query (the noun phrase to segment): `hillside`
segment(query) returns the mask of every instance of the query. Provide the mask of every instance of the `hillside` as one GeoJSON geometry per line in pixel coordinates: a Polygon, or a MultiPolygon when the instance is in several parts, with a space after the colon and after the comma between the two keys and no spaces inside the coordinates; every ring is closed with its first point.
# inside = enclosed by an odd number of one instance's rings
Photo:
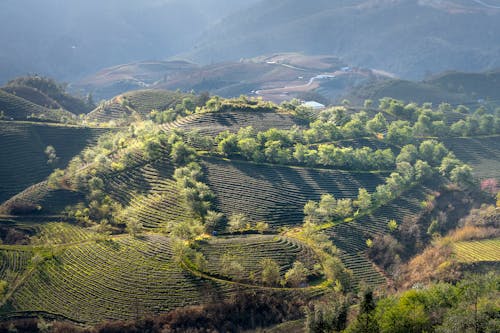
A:
{"type": "Polygon", "coordinates": [[[484,104],[498,105],[500,100],[500,95],[497,88],[500,82],[500,71],[491,71],[482,73],[450,72],[446,72],[426,79],[422,81],[411,81],[396,79],[377,80],[361,84],[343,96],[356,105],[360,105],[367,99],[377,100],[388,96],[409,102],[423,103],[428,102],[436,104],[445,103],[449,103],[453,105],[464,105],[472,108],[484,104]]]}
{"type": "Polygon", "coordinates": [[[215,22],[236,10],[246,7],[257,0],[238,1],[224,0],[213,1],[185,0],[152,1],[142,2],[131,0],[112,0],[105,3],[95,0],[78,3],[62,3],[56,0],[49,0],[42,3],[36,0],[25,0],[21,6],[17,1],[5,0],[0,13],[0,30],[9,31],[16,26],[18,38],[9,33],[0,34],[0,42],[4,45],[9,45],[9,50],[5,50],[0,58],[0,85],[14,77],[31,73],[54,77],[60,80],[73,81],[110,66],[146,59],[164,59],[175,55],[189,48],[199,33],[215,22]]]}
{"type": "Polygon", "coordinates": [[[368,1],[358,0],[334,1],[317,0],[305,2],[297,0],[272,2],[260,1],[247,10],[226,18],[206,32],[188,54],[194,61],[207,62],[247,58],[275,52],[294,52],[299,51],[310,54],[333,54],[355,66],[380,69],[408,79],[421,79],[428,73],[436,73],[451,69],[465,71],[482,71],[499,67],[498,56],[499,35],[489,33],[500,29],[499,10],[471,1],[368,1]],[[474,29],[469,28],[469,22],[474,22],[474,29]],[[391,24],[386,24],[389,17],[391,24]]]}
{"type": "MultiPolygon", "coordinates": [[[[390,290],[400,285],[406,266],[416,256],[437,245],[440,237],[473,226],[476,234],[498,231],[494,184],[482,192],[477,180],[497,176],[498,153],[495,145],[500,127],[498,116],[483,112],[463,113],[389,100],[362,113],[342,105],[314,113],[293,102],[279,106],[256,98],[242,97],[230,99],[157,90],[141,90],[120,95],[89,114],[87,120],[115,129],[46,125],[9,121],[0,127],[6,155],[12,155],[14,163],[1,167],[8,171],[0,183],[20,187],[0,208],[0,237],[0,278],[3,287],[0,296],[0,323],[16,317],[39,316],[45,320],[65,320],[87,326],[107,320],[139,320],[147,316],[181,316],[186,311],[185,323],[207,317],[219,306],[225,306],[223,313],[235,315],[263,298],[265,303],[254,305],[272,315],[258,324],[264,326],[305,317],[292,310],[342,299],[347,309],[358,307],[360,300],[354,295],[368,288],[390,290]],[[42,149],[51,144],[61,154],[60,167],[48,177],[41,165],[47,162],[42,149]],[[29,174],[26,184],[13,177],[29,174]],[[127,115],[122,127],[112,126],[127,115]]],[[[456,242],[456,252],[463,262],[497,262],[492,254],[497,241],[469,236],[456,242]],[[476,249],[489,251],[479,258],[476,249]]],[[[452,263],[444,281],[457,282],[463,272],[452,263]]],[[[255,330],[255,315],[230,319],[255,330]]]]}
{"type": "Polygon", "coordinates": [[[52,172],[55,167],[64,168],[71,159],[86,147],[95,143],[100,135],[104,134],[108,130],[95,128],[75,127],[16,122],[17,123],[1,121],[0,126],[0,154],[2,158],[0,162],[1,175],[0,188],[0,203],[28,187],[42,181],[52,172]],[[44,151],[49,146],[54,147],[57,160],[51,165],[47,162],[49,158],[44,151]]]}

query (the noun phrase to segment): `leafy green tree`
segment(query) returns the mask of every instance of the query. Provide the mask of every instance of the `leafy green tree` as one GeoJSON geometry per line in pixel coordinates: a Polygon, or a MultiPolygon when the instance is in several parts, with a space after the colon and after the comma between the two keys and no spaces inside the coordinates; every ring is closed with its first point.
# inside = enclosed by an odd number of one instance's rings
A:
{"type": "Polygon", "coordinates": [[[388,130],[386,137],[387,142],[397,145],[404,145],[412,142],[413,138],[413,130],[408,121],[403,121],[400,120],[393,122],[389,125],[388,130]]]}
{"type": "Polygon", "coordinates": [[[327,279],[333,282],[336,282],[340,285],[342,290],[346,290],[350,289],[351,282],[352,278],[352,272],[345,267],[341,260],[337,257],[330,256],[330,257],[326,259],[323,263],[323,267],[324,273],[327,279]]]}
{"type": "Polygon", "coordinates": [[[404,296],[399,299],[392,297],[387,298],[380,301],[377,307],[375,316],[380,328],[380,332],[395,333],[417,333],[429,331],[430,327],[429,320],[423,304],[419,303],[417,298],[414,296],[419,292],[415,291],[408,291],[404,296]]]}
{"type": "Polygon", "coordinates": [[[415,173],[415,179],[418,180],[425,180],[430,178],[433,174],[433,170],[431,166],[426,162],[421,160],[417,160],[414,167],[415,173]]]}
{"type": "Polygon", "coordinates": [[[227,156],[231,156],[237,153],[238,151],[238,138],[236,134],[234,134],[230,133],[218,143],[218,149],[219,151],[227,156]]]}
{"type": "Polygon", "coordinates": [[[292,268],[288,270],[285,274],[285,283],[293,287],[299,287],[307,281],[307,277],[309,273],[307,269],[302,262],[298,261],[295,261],[292,268]]]}
{"type": "Polygon", "coordinates": [[[205,217],[205,227],[207,231],[209,231],[215,229],[222,221],[224,217],[224,214],[216,211],[208,210],[205,217]]]}
{"type": "Polygon", "coordinates": [[[272,286],[276,286],[279,284],[280,280],[280,268],[278,264],[274,260],[267,258],[261,261],[262,274],[261,279],[262,277],[262,283],[265,285],[272,286]]]}
{"type": "Polygon", "coordinates": [[[59,159],[57,156],[55,148],[52,146],[50,145],[46,147],[44,152],[47,158],[47,164],[53,167],[58,163],[59,159]]]}
{"type": "Polygon", "coordinates": [[[403,162],[407,162],[411,164],[415,163],[419,155],[418,149],[413,144],[409,144],[402,147],[399,154],[396,159],[397,164],[398,163],[403,162]]]}
{"type": "Polygon", "coordinates": [[[222,256],[221,261],[221,272],[226,276],[238,281],[238,280],[242,280],[244,277],[244,268],[238,259],[239,258],[235,258],[232,254],[226,253],[222,256]]]}
{"type": "Polygon", "coordinates": [[[228,228],[230,232],[233,232],[242,231],[246,226],[249,221],[246,215],[242,213],[237,213],[232,215],[231,215],[228,222],[228,228]]]}
{"type": "Polygon", "coordinates": [[[451,172],[450,175],[450,180],[454,183],[458,185],[463,187],[467,187],[471,186],[474,182],[474,181],[472,174],[472,169],[470,166],[466,165],[456,166],[451,172]]]}
{"type": "Polygon", "coordinates": [[[256,223],[255,228],[258,232],[262,234],[268,230],[269,228],[269,224],[265,222],[260,221],[256,223]]]}
{"type": "Polygon", "coordinates": [[[188,145],[181,141],[178,141],[173,144],[172,149],[170,156],[174,164],[179,165],[185,165],[195,160],[196,152],[193,148],[189,147],[188,145]]]}
{"type": "Polygon", "coordinates": [[[127,228],[127,232],[133,237],[136,237],[142,232],[143,228],[143,224],[138,221],[139,220],[133,219],[129,219],[126,224],[127,228]]]}
{"type": "Polygon", "coordinates": [[[388,127],[388,124],[386,119],[383,115],[382,113],[377,113],[372,119],[367,122],[366,127],[368,131],[375,133],[382,133],[386,131],[388,127]]]}
{"type": "Polygon", "coordinates": [[[318,210],[319,214],[321,215],[321,219],[329,221],[333,220],[337,213],[337,201],[333,195],[331,194],[323,194],[319,203],[318,210]]]}
{"type": "Polygon", "coordinates": [[[305,205],[303,211],[305,215],[305,219],[307,223],[308,222],[315,224],[321,222],[321,214],[319,210],[319,205],[316,201],[309,200],[305,205]]]}
{"type": "Polygon", "coordinates": [[[342,199],[338,199],[337,202],[335,212],[337,216],[341,218],[345,218],[351,215],[352,215],[353,208],[352,204],[352,200],[348,198],[344,198],[342,199]]]}
{"type": "Polygon", "coordinates": [[[247,137],[249,138],[244,138],[239,140],[237,145],[240,152],[243,157],[248,160],[252,160],[259,161],[260,159],[260,146],[256,139],[251,137],[247,137]]]}
{"type": "Polygon", "coordinates": [[[371,207],[372,203],[372,198],[370,194],[366,189],[362,188],[361,187],[358,191],[358,195],[356,200],[353,203],[354,206],[358,207],[361,211],[365,211],[369,209],[371,207]]]}
{"type": "Polygon", "coordinates": [[[394,232],[398,227],[397,221],[393,219],[391,219],[387,224],[387,226],[390,232],[394,232]]]}

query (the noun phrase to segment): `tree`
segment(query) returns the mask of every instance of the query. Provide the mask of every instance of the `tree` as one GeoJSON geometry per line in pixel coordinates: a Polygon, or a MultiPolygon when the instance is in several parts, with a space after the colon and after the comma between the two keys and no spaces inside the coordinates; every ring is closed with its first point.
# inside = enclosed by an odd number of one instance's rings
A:
{"type": "Polygon", "coordinates": [[[315,224],[320,222],[321,220],[321,215],[319,211],[319,205],[316,201],[309,200],[305,205],[303,211],[305,215],[305,218],[306,222],[314,223],[315,224]]]}
{"type": "Polygon", "coordinates": [[[179,165],[185,165],[195,160],[196,151],[183,142],[182,141],[178,141],[173,144],[172,149],[170,156],[174,164],[179,165]]]}
{"type": "Polygon", "coordinates": [[[473,184],[472,168],[470,166],[466,165],[456,166],[451,172],[450,175],[450,180],[454,183],[458,185],[463,187],[467,187],[473,184]]]}
{"type": "Polygon", "coordinates": [[[211,230],[215,229],[217,225],[221,222],[224,217],[224,214],[219,212],[211,211],[213,210],[208,210],[205,217],[205,226],[206,230],[211,230]]]}
{"type": "Polygon", "coordinates": [[[433,175],[433,170],[431,166],[426,162],[421,160],[417,160],[414,167],[415,173],[415,178],[417,181],[420,180],[425,180],[429,178],[433,175]]]}
{"type": "Polygon", "coordinates": [[[349,270],[347,270],[341,260],[337,257],[329,257],[324,261],[323,266],[324,273],[328,280],[333,282],[337,282],[341,286],[342,290],[347,290],[350,288],[350,284],[352,277],[352,272],[349,270]]]}
{"type": "Polygon", "coordinates": [[[242,231],[245,227],[248,222],[248,219],[246,215],[242,213],[238,213],[230,216],[228,223],[228,228],[230,232],[242,231]]]}
{"type": "Polygon", "coordinates": [[[361,187],[358,191],[358,195],[356,200],[352,203],[362,211],[368,210],[371,206],[372,204],[372,199],[370,194],[366,189],[362,188],[361,187]]]}
{"type": "Polygon", "coordinates": [[[275,286],[279,284],[280,278],[280,268],[278,264],[273,260],[268,258],[261,260],[262,274],[262,283],[265,285],[271,286],[275,286]]]}
{"type": "Polygon", "coordinates": [[[255,138],[249,137],[248,138],[244,138],[239,140],[238,143],[238,148],[240,152],[243,157],[249,160],[253,160],[257,161],[260,160],[260,146],[255,138]]]}
{"type": "Polygon", "coordinates": [[[387,224],[388,227],[390,232],[394,232],[398,227],[398,225],[396,221],[397,220],[391,219],[387,224]]]}
{"type": "Polygon", "coordinates": [[[285,283],[293,287],[299,287],[307,281],[308,271],[307,269],[302,262],[298,261],[295,261],[292,268],[288,270],[285,274],[285,283]]]}
{"type": "Polygon", "coordinates": [[[58,163],[59,159],[57,156],[55,148],[52,146],[50,145],[46,147],[44,152],[47,157],[47,164],[53,167],[58,163]]]}
{"type": "Polygon", "coordinates": [[[324,221],[325,220],[330,221],[334,218],[337,213],[337,201],[333,195],[331,194],[323,194],[319,203],[318,211],[324,221]]]}
{"type": "Polygon", "coordinates": [[[347,198],[343,198],[345,199],[338,199],[337,202],[335,212],[337,216],[341,218],[345,218],[351,215],[352,213],[352,200],[347,198]]]}
{"type": "Polygon", "coordinates": [[[265,222],[260,221],[256,223],[255,228],[258,232],[262,234],[269,229],[269,224],[265,222]]]}
{"type": "Polygon", "coordinates": [[[126,222],[127,227],[127,230],[131,236],[135,237],[142,232],[143,226],[144,225],[137,220],[135,219],[131,219],[126,222]]]}
{"type": "Polygon", "coordinates": [[[244,268],[241,264],[239,260],[232,255],[228,253],[226,253],[222,256],[221,263],[221,272],[226,276],[236,280],[242,280],[244,277],[244,268]]]}
{"type": "Polygon", "coordinates": [[[218,143],[218,149],[219,151],[227,156],[229,156],[233,155],[238,152],[238,138],[236,134],[229,133],[229,134],[218,143]]]}
{"type": "Polygon", "coordinates": [[[368,131],[376,133],[381,133],[386,131],[388,126],[386,118],[384,117],[382,113],[377,113],[378,114],[373,118],[367,122],[366,126],[368,130],[368,131]]]}

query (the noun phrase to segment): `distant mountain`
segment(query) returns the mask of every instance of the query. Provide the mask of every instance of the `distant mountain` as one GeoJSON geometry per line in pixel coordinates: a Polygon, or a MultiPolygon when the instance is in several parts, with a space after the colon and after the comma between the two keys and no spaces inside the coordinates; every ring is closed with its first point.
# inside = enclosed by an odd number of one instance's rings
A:
{"type": "Polygon", "coordinates": [[[182,61],[137,62],[108,68],[70,85],[70,90],[81,95],[92,94],[95,100],[109,99],[115,96],[131,90],[139,90],[144,88],[204,92],[224,97],[236,97],[242,95],[257,95],[277,103],[297,97],[304,99],[312,99],[328,104],[354,86],[372,79],[387,78],[386,74],[359,68],[352,68],[337,57],[325,55],[311,56],[295,53],[280,53],[237,61],[224,62],[201,66],[182,61]]]}
{"type": "Polygon", "coordinates": [[[463,0],[458,1],[434,0],[336,0],[279,0],[261,1],[250,8],[228,17],[207,31],[189,54],[192,60],[199,62],[222,61],[278,52],[303,52],[309,54],[335,54],[347,62],[358,66],[383,69],[405,78],[423,78],[426,74],[441,72],[446,70],[481,71],[500,67],[500,0],[481,1],[463,0]]]}
{"type": "Polygon", "coordinates": [[[435,104],[439,104],[445,102],[454,105],[462,104],[471,107],[475,107],[481,105],[487,105],[496,106],[500,105],[500,70],[481,73],[447,72],[439,74],[422,81],[412,81],[397,79],[376,80],[364,83],[349,91],[344,97],[349,100],[355,105],[361,105],[365,99],[371,99],[376,101],[384,97],[390,97],[409,102],[415,102],[419,103],[430,102],[435,104]]]}
{"type": "Polygon", "coordinates": [[[252,4],[255,0],[236,1],[230,0],[110,0],[103,1],[93,0],[82,1],[37,0],[1,0],[0,5],[0,83],[21,75],[33,73],[54,77],[60,80],[74,80],[109,66],[133,61],[151,59],[163,59],[189,49],[201,32],[222,18],[236,10],[252,4]]]}

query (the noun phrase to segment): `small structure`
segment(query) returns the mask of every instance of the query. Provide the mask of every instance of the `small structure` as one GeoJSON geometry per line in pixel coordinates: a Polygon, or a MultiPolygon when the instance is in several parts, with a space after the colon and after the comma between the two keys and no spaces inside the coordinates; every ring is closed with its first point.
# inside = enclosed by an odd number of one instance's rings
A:
{"type": "Polygon", "coordinates": [[[322,110],[326,108],[326,106],[322,104],[315,101],[307,101],[302,104],[302,106],[304,106],[310,108],[314,110],[322,110]]]}

